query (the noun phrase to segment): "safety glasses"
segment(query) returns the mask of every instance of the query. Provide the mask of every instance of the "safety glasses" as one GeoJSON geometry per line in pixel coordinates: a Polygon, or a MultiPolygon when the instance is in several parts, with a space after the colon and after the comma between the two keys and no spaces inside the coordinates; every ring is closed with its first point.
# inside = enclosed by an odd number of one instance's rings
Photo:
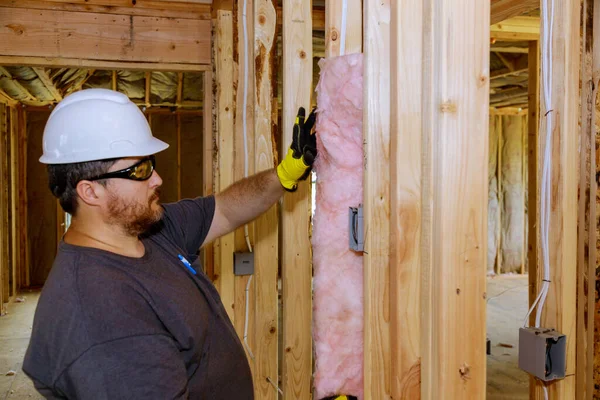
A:
{"type": "Polygon", "coordinates": [[[155,168],[155,159],[154,155],[152,155],[127,168],[117,171],[106,173],[87,180],[93,181],[102,179],[119,178],[139,181],[143,181],[149,179],[152,175],[155,168]]]}

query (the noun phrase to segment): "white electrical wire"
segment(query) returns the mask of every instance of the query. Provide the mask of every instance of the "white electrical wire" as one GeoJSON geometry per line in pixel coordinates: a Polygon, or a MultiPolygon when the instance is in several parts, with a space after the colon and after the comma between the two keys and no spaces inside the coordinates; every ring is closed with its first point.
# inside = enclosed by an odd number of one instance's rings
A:
{"type": "Polygon", "coordinates": [[[347,0],[343,0],[342,5],[342,11],[341,32],[340,52],[340,56],[343,56],[345,53],[346,30],[347,20],[347,0]]]}
{"type": "Polygon", "coordinates": [[[248,311],[249,297],[249,290],[250,284],[252,280],[253,275],[250,275],[250,276],[247,283],[245,291],[246,311],[245,315],[244,334],[243,339],[246,346],[246,350],[247,350],[251,359],[254,360],[254,356],[249,346],[247,341],[248,333],[248,319],[249,315],[248,311]]]}

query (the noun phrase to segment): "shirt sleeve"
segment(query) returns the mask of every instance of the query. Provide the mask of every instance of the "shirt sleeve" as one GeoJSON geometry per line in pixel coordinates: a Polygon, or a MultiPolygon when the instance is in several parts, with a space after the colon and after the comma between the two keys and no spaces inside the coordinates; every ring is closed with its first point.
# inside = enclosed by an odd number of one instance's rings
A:
{"type": "Polygon", "coordinates": [[[172,239],[190,255],[195,255],[207,236],[212,223],[215,211],[215,199],[213,195],[205,197],[200,197],[193,199],[185,199],[178,202],[164,205],[165,213],[163,220],[165,229],[169,232],[172,239]]]}
{"type": "Polygon", "coordinates": [[[64,394],[66,398],[105,399],[187,399],[188,395],[186,370],[183,361],[173,340],[165,335],[146,335],[123,338],[96,345],[85,352],[62,373],[55,385],[55,390],[64,394]]]}

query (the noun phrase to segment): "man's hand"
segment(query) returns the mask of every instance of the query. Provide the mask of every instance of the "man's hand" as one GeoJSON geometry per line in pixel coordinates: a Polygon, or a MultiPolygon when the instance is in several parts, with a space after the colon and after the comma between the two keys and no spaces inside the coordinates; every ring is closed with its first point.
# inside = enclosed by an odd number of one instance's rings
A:
{"type": "Polygon", "coordinates": [[[317,155],[316,135],[311,133],[316,117],[314,108],[305,121],[305,110],[302,106],[298,112],[293,129],[293,141],[285,157],[277,168],[277,174],[282,185],[285,189],[292,192],[296,190],[298,181],[306,179],[310,173],[312,166],[317,155]]]}

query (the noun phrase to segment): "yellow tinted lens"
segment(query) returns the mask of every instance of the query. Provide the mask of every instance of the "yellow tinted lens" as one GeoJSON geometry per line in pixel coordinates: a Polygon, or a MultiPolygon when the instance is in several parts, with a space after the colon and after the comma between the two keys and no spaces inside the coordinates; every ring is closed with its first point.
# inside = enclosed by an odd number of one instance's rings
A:
{"type": "Polygon", "coordinates": [[[151,160],[145,160],[145,161],[136,166],[131,172],[130,176],[136,179],[145,179],[149,177],[152,173],[152,164],[151,160]]]}

